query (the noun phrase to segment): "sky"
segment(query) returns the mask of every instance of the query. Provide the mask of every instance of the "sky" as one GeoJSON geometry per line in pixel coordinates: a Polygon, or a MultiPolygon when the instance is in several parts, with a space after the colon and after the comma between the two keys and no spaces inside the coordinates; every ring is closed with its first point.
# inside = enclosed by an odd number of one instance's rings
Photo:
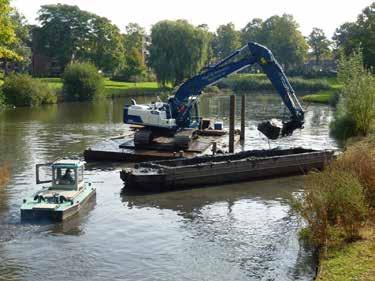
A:
{"type": "Polygon", "coordinates": [[[41,5],[61,3],[78,6],[82,9],[108,18],[123,31],[129,22],[136,22],[148,30],[158,21],[166,19],[174,20],[183,18],[196,25],[206,23],[212,32],[221,24],[233,22],[238,30],[242,28],[252,19],[257,18],[266,19],[273,15],[292,14],[300,26],[300,31],[306,36],[310,33],[313,27],[317,27],[323,29],[328,37],[332,36],[336,28],[347,21],[355,21],[362,9],[371,4],[374,0],[262,0],[255,1],[251,0],[169,0],[12,0],[12,5],[25,15],[29,23],[36,24],[37,13],[41,5]]]}

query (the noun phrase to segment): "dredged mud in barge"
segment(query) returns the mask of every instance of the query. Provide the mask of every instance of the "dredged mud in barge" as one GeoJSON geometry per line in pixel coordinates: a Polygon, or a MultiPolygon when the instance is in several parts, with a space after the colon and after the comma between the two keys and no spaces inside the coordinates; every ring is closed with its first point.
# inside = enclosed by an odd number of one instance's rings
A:
{"type": "Polygon", "coordinates": [[[246,151],[238,153],[196,157],[191,159],[181,158],[178,159],[139,163],[133,168],[124,169],[120,172],[120,176],[124,183],[126,188],[133,188],[140,189],[144,191],[157,192],[168,190],[198,186],[211,185],[274,177],[278,177],[298,174],[302,174],[312,169],[322,169],[325,164],[332,159],[334,155],[334,151],[330,150],[315,150],[300,148],[278,150],[258,150],[246,151]]]}

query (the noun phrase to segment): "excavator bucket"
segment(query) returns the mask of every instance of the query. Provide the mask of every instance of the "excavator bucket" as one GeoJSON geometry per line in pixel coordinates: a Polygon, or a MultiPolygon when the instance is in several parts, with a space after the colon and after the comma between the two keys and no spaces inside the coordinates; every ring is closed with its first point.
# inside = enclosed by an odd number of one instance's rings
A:
{"type": "Polygon", "coordinates": [[[293,134],[294,130],[303,128],[303,123],[298,121],[292,120],[285,122],[282,121],[277,119],[271,119],[271,120],[263,122],[259,124],[257,129],[262,133],[269,139],[273,140],[277,139],[281,137],[289,136],[293,134]]]}

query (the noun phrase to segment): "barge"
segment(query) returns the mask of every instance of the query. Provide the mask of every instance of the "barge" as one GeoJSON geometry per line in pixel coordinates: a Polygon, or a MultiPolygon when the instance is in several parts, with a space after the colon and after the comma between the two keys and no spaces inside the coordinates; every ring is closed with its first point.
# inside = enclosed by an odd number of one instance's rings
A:
{"type": "Polygon", "coordinates": [[[44,187],[30,198],[23,199],[23,203],[21,207],[21,221],[32,220],[62,221],[78,213],[82,207],[86,206],[96,195],[96,189],[84,181],[83,175],[84,169],[84,162],[79,160],[74,160],[62,159],[52,163],[36,165],[36,184],[53,183],[44,187]],[[46,166],[51,168],[52,174],[52,180],[40,180],[41,168],[46,166]]]}
{"type": "Polygon", "coordinates": [[[144,162],[136,164],[134,168],[128,168],[124,169],[120,172],[120,176],[124,183],[126,188],[133,188],[151,192],[155,192],[199,186],[212,185],[267,178],[299,174],[303,174],[312,169],[322,169],[326,163],[332,159],[334,155],[334,151],[330,150],[316,150],[300,148],[292,148],[294,149],[257,150],[245,151],[237,153],[207,156],[202,156],[189,159],[185,158],[150,162],[144,162]]]}

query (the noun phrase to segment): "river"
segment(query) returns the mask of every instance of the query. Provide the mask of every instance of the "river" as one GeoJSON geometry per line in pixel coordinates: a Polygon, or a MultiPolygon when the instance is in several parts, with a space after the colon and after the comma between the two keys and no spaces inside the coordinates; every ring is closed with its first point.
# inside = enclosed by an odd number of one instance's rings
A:
{"type": "MultiPolygon", "coordinates": [[[[81,155],[85,148],[109,136],[122,134],[127,128],[122,122],[122,109],[124,104],[130,102],[130,97],[104,100],[91,103],[70,103],[34,108],[9,109],[0,113],[0,163],[10,163],[12,176],[8,185],[0,189],[0,280],[186,280],[313,280],[316,260],[313,251],[298,241],[298,231],[301,227],[301,221],[290,210],[288,200],[292,195],[302,192],[303,177],[292,177],[149,195],[135,194],[122,189],[119,171],[124,164],[111,163],[107,165],[89,164],[86,176],[97,188],[96,202],[77,216],[63,223],[53,224],[25,224],[20,222],[19,208],[23,198],[31,195],[41,187],[35,184],[35,164],[52,161],[60,157],[81,155]]],[[[283,117],[285,111],[278,96],[269,94],[248,94],[246,101],[246,149],[300,146],[318,149],[336,147],[335,141],[328,136],[328,124],[332,116],[332,109],[324,105],[311,105],[307,108],[305,128],[282,140],[268,142],[256,129],[256,124],[261,120],[273,117],[283,117]]],[[[225,95],[213,96],[202,96],[200,108],[202,116],[221,119],[227,124],[229,97],[225,95]]],[[[151,97],[139,96],[134,98],[139,103],[150,101],[151,97]]],[[[237,108],[239,117],[240,103],[237,108]]]]}

